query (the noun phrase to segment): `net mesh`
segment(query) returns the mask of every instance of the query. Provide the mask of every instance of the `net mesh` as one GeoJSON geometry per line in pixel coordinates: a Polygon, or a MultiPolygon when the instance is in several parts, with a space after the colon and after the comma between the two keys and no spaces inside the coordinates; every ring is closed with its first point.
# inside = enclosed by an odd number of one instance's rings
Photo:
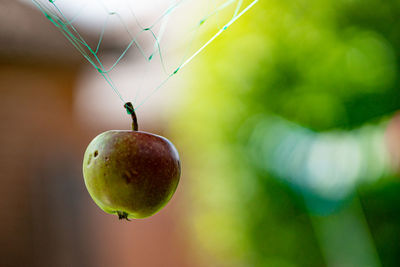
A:
{"type": "Polygon", "coordinates": [[[52,24],[57,27],[90,64],[94,67],[110,86],[121,101],[133,100],[136,109],[142,105],[176,74],[190,62],[231,25],[250,9],[258,0],[247,1],[243,0],[149,0],[91,0],[81,1],[59,0],[31,0],[52,24]],[[146,86],[141,86],[139,82],[130,86],[124,95],[120,92],[121,87],[114,78],[120,71],[146,80],[146,86]]]}

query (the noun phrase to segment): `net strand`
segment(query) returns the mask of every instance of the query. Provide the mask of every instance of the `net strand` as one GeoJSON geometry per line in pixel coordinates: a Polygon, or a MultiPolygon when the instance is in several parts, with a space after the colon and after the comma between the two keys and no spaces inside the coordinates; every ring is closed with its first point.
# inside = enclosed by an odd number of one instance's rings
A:
{"type": "Polygon", "coordinates": [[[208,46],[230,26],[253,7],[259,0],[255,0],[241,12],[230,21],[224,26],[208,41],[198,50],[179,67],[171,74],[158,86],[150,93],[150,95],[145,98],[135,109],[136,110],[139,108],[163,86],[167,83],[167,81],[190,62],[208,46]]]}
{"type": "MultiPolygon", "coordinates": [[[[143,27],[138,18],[129,5],[128,0],[124,0],[136,24],[140,30],[136,35],[132,34],[129,28],[125,23],[122,17],[118,12],[109,10],[102,0],[98,0],[107,14],[107,16],[103,23],[102,29],[97,43],[93,50],[73,24],[81,14],[87,3],[86,1],[69,21],[54,1],[49,1],[50,7],[40,3],[40,0],[31,0],[36,6],[46,17],[73,45],[82,55],[101,75],[123,103],[127,103],[110,76],[110,71],[111,73],[134,45],[147,62],[153,61],[154,56],[158,56],[164,73],[167,77],[158,84],[135,108],[135,111],[142,106],[146,102],[177,73],[195,58],[217,38],[235,22],[252,8],[259,0],[254,0],[241,11],[243,4],[243,0],[230,0],[218,6],[214,6],[214,10],[200,20],[197,26],[194,30],[183,56],[180,61],[180,65],[169,72],[164,59],[160,42],[166,30],[170,15],[184,3],[190,0],[183,0],[176,2],[171,0],[168,8],[152,23],[150,27],[143,27]],[[130,41],[122,53],[109,68],[106,69],[99,57],[99,52],[104,39],[105,32],[109,24],[110,16],[115,16],[122,25],[129,37],[130,41]],[[236,6],[232,18],[223,26],[203,45],[189,57],[188,56],[194,41],[198,35],[199,28],[208,20],[212,17],[216,16],[218,21],[218,14],[223,10],[230,6],[236,2],[236,6]],[[152,51],[147,56],[144,49],[139,43],[138,39],[144,32],[149,32],[154,42],[152,51]],[[160,24],[158,34],[153,29],[160,24]]],[[[139,93],[137,90],[134,102],[136,104],[139,93]]]]}
{"type": "Polygon", "coordinates": [[[229,27],[243,15],[260,0],[254,0],[252,3],[236,16],[231,20],[224,26],[209,40],[198,50],[189,58],[181,65],[179,69],[181,69],[187,65],[190,62],[199,54],[209,45],[218,37],[229,27]]]}

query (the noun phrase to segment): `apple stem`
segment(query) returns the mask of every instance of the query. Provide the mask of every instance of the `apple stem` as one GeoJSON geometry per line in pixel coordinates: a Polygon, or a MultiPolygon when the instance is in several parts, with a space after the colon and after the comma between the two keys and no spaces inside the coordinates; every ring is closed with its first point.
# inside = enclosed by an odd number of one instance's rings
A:
{"type": "Polygon", "coordinates": [[[131,102],[126,102],[128,103],[125,103],[124,107],[129,115],[131,115],[132,119],[132,127],[133,131],[138,131],[138,126],[137,117],[133,106],[131,102]]]}

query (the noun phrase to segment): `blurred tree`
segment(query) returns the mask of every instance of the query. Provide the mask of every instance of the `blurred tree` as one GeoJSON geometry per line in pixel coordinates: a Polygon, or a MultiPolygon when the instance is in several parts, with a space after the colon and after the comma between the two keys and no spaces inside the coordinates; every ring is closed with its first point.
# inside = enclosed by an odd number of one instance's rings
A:
{"type": "MultiPolygon", "coordinates": [[[[395,179],[381,179],[379,183],[390,190],[391,194],[382,193],[382,186],[360,188],[361,206],[354,204],[346,196],[342,201],[343,212],[326,217],[328,221],[320,220],[310,213],[302,195],[286,182],[277,179],[279,172],[256,166],[249,141],[256,130],[255,124],[250,122],[268,120],[273,113],[316,133],[339,130],[343,133],[372,123],[377,131],[383,133],[386,125],[383,121],[400,108],[400,78],[399,74],[400,46],[400,3],[396,1],[359,0],[323,1],[260,1],[255,9],[236,25],[205,54],[183,98],[181,118],[173,127],[185,150],[193,159],[186,173],[193,182],[193,191],[189,192],[193,217],[192,225],[199,245],[211,256],[205,263],[218,261],[223,266],[347,266],[351,261],[335,262],[324,247],[322,228],[333,230],[339,225],[333,223],[336,219],[345,226],[364,227],[362,209],[366,214],[366,226],[357,233],[363,243],[370,243],[368,225],[381,261],[385,266],[397,266],[400,222],[396,212],[400,200],[392,196],[400,193],[395,179]],[[382,216],[382,210],[394,216],[382,216]]],[[[379,265],[374,256],[362,255],[355,250],[336,253],[360,258],[358,262],[364,264],[363,260],[370,260],[371,266],[379,265]]],[[[280,150],[281,132],[277,131],[275,149],[280,150]]],[[[386,168],[375,176],[390,175],[394,170],[386,168]]],[[[374,244],[365,244],[365,250],[373,254],[374,244]]],[[[336,233],[337,238],[351,230],[345,228],[336,233]]],[[[274,165],[273,158],[267,158],[265,164],[274,165]]],[[[288,165],[275,165],[284,170],[288,165]]]]}

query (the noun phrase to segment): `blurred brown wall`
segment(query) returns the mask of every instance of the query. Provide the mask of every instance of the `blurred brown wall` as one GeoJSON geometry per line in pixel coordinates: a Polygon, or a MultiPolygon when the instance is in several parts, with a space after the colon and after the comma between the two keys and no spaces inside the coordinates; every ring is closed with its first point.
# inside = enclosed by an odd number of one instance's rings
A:
{"type": "Polygon", "coordinates": [[[76,138],[78,129],[74,124],[72,116],[72,94],[78,68],[73,65],[48,65],[38,62],[33,64],[20,61],[12,62],[5,61],[0,64],[0,115],[2,120],[0,135],[0,178],[1,184],[0,201],[1,219],[0,224],[1,248],[0,257],[6,266],[30,266],[35,265],[35,258],[42,264],[58,253],[58,249],[52,249],[52,254],[47,255],[46,251],[51,248],[58,248],[57,242],[64,243],[61,237],[50,229],[46,229],[45,224],[52,220],[57,220],[66,212],[62,206],[54,207],[57,197],[50,197],[46,194],[53,193],[58,194],[66,190],[73,194],[83,189],[69,188],[75,184],[67,179],[80,179],[79,172],[76,165],[80,149],[79,142],[76,138]]]}

